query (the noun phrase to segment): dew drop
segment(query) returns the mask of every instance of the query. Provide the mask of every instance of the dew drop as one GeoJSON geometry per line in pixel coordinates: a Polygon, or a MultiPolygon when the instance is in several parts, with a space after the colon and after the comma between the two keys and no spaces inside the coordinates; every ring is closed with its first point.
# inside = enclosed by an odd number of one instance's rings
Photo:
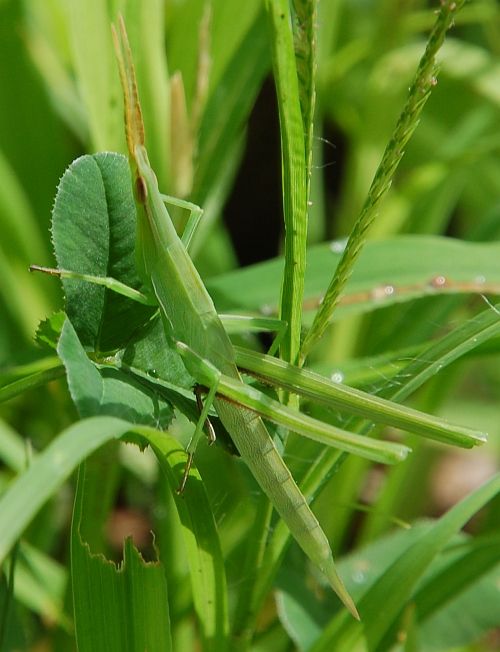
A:
{"type": "Polygon", "coordinates": [[[366,576],[364,572],[360,570],[355,570],[352,575],[352,577],[353,581],[357,584],[363,584],[366,580],[366,576]]]}
{"type": "Polygon", "coordinates": [[[345,238],[341,239],[335,240],[330,243],[330,250],[334,253],[340,254],[344,251],[347,243],[347,240],[348,239],[345,238]]]}
{"type": "Polygon", "coordinates": [[[342,383],[344,380],[344,375],[343,373],[339,371],[334,371],[330,376],[330,380],[335,383],[342,383]]]}
{"type": "Polygon", "coordinates": [[[432,278],[429,283],[430,287],[434,288],[435,289],[441,289],[447,286],[447,281],[446,277],[442,275],[439,275],[432,278]]]}
{"type": "Polygon", "coordinates": [[[260,307],[260,312],[265,316],[271,316],[273,313],[273,308],[269,304],[265,304],[260,307]]]}
{"type": "Polygon", "coordinates": [[[486,277],[483,275],[479,275],[474,278],[476,284],[481,285],[486,283],[486,277]]]}
{"type": "Polygon", "coordinates": [[[372,299],[377,301],[382,300],[395,294],[395,287],[392,285],[383,285],[385,286],[380,286],[373,289],[370,294],[372,299]]]}

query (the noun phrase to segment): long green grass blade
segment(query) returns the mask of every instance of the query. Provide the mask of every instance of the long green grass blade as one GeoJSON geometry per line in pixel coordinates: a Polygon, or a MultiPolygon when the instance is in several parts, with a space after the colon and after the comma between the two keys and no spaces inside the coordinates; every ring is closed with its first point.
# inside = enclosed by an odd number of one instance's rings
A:
{"type": "Polygon", "coordinates": [[[84,517],[85,493],[85,473],[82,467],[80,471],[75,502],[71,539],[71,568],[76,637],[78,648],[81,652],[104,650],[111,652],[126,650],[157,650],[161,652],[168,652],[172,649],[167,588],[163,567],[157,562],[145,562],[129,537],[125,540],[123,563],[118,567],[101,555],[92,553],[88,544],[81,538],[80,525],[84,517]]]}
{"type": "MultiPolygon", "coordinates": [[[[423,384],[428,378],[436,373],[436,369],[442,369],[500,332],[500,323],[497,312],[500,308],[494,305],[494,310],[488,309],[449,334],[423,352],[415,362],[408,365],[401,373],[400,380],[401,384],[391,384],[384,393],[384,397],[400,402],[405,400],[423,384]],[[415,375],[415,380],[405,372],[415,375]]],[[[318,455],[298,484],[304,495],[314,498],[319,493],[332,472],[342,464],[346,455],[325,447],[318,455]]],[[[257,604],[264,599],[291,537],[283,523],[278,523],[269,543],[265,566],[262,567],[255,599],[257,604]]]]}
{"type": "Polygon", "coordinates": [[[444,40],[446,32],[453,23],[454,17],[465,1],[454,2],[448,1],[442,3],[441,9],[429,39],[414,80],[410,88],[408,99],[397,124],[393,135],[385,151],[360,214],[352,230],[338,267],[327,289],[313,323],[302,344],[300,355],[301,360],[305,360],[312,347],[320,338],[328,324],[349,276],[365,242],[368,230],[375,218],[380,201],[389,188],[397,168],[403,156],[407,144],[418,124],[419,117],[435,83],[436,65],[435,58],[444,40]]]}
{"type": "MultiPolygon", "coordinates": [[[[390,392],[392,400],[402,401],[437,373],[458,359],[500,334],[500,302],[495,305],[490,303],[490,307],[470,319],[424,350],[421,355],[404,367],[395,378],[396,382],[404,376],[406,380],[400,388],[390,392]]],[[[386,390],[385,395],[390,394],[386,390]]]]}
{"type": "Polygon", "coordinates": [[[431,619],[438,610],[444,608],[446,611],[446,605],[458,597],[470,587],[474,586],[483,576],[493,570],[493,578],[495,574],[494,570],[498,565],[498,551],[500,543],[500,538],[498,534],[487,534],[465,542],[463,546],[458,545],[454,556],[452,547],[451,561],[426,581],[421,583],[415,595],[415,600],[418,605],[419,620],[431,619]]]}
{"type": "Polygon", "coordinates": [[[271,27],[271,41],[273,56],[273,66],[279,109],[282,155],[283,203],[285,226],[285,263],[281,293],[280,318],[288,324],[288,329],[283,339],[281,349],[282,357],[290,362],[295,362],[299,351],[301,326],[302,304],[306,255],[307,221],[307,190],[306,157],[304,138],[304,126],[301,110],[295,57],[290,8],[288,0],[265,0],[271,27]]]}
{"type": "Polygon", "coordinates": [[[308,200],[312,167],[313,139],[314,117],[316,94],[315,82],[316,68],[316,44],[317,0],[292,0],[293,20],[293,33],[300,103],[305,139],[305,155],[307,182],[306,196],[308,200]]]}
{"type": "Polygon", "coordinates": [[[0,214],[2,218],[2,244],[6,251],[15,252],[16,256],[24,261],[38,258],[43,261],[47,255],[47,247],[42,239],[39,227],[33,214],[28,197],[14,171],[2,151],[0,151],[0,178],[2,182],[0,186],[0,214]]]}
{"type": "MultiPolygon", "coordinates": [[[[161,0],[134,0],[124,3],[124,18],[126,23],[136,68],[144,120],[147,144],[152,164],[157,174],[161,188],[169,192],[171,180],[170,158],[171,144],[170,87],[165,48],[165,3],[161,0]]],[[[118,69],[113,56],[116,82],[118,79],[118,69]]],[[[117,16],[113,15],[111,20],[116,21],[117,16]]]]}
{"type": "Polygon", "coordinates": [[[106,442],[121,437],[133,427],[130,423],[111,417],[98,417],[82,421],[66,429],[41,453],[32,462],[29,468],[14,481],[0,499],[0,563],[4,560],[9,551],[41,507],[59,488],[81,461],[106,442]]]}
{"type": "Polygon", "coordinates": [[[311,652],[325,652],[332,649],[332,645],[343,651],[354,650],[361,637],[365,636],[368,648],[372,652],[381,652],[387,648],[384,639],[398,619],[417,582],[437,555],[456,533],[486,504],[500,492],[500,475],[497,474],[476,491],[465,498],[434,524],[417,542],[401,555],[362,598],[359,602],[360,613],[366,620],[366,625],[362,628],[344,618],[342,614],[335,618],[327,628],[319,641],[312,647],[311,652]],[[382,603],[384,608],[379,608],[382,603]]]}
{"type": "MultiPolygon", "coordinates": [[[[369,242],[364,247],[332,318],[336,320],[352,315],[360,314],[419,298],[461,293],[500,294],[500,273],[498,263],[500,245],[499,241],[477,242],[460,241],[450,237],[406,234],[369,242]]],[[[215,277],[207,281],[207,285],[220,311],[251,311],[268,314],[277,314],[278,310],[276,299],[283,267],[283,259],[274,259],[215,277]],[[241,293],[241,287],[245,287],[245,293],[241,293]]],[[[309,248],[304,295],[305,321],[320,303],[325,286],[339,262],[344,242],[331,242],[309,248]]]]}
{"type": "Polygon", "coordinates": [[[186,452],[172,439],[164,436],[161,432],[151,429],[148,434],[148,440],[156,454],[162,470],[166,475],[173,494],[181,522],[192,586],[194,606],[199,619],[206,650],[216,652],[229,649],[228,633],[229,629],[228,621],[227,590],[223,557],[212,511],[203,481],[197,470],[192,467],[183,496],[176,494],[180,485],[186,462],[186,452]]]}
{"type": "MultiPolygon", "coordinates": [[[[153,446],[163,470],[167,473],[173,487],[178,488],[186,460],[185,451],[164,432],[111,417],[93,417],[81,421],[65,430],[41,453],[34,459],[29,468],[15,480],[0,500],[0,562],[4,559],[24,530],[42,506],[60,487],[78,465],[94,451],[108,441],[119,439],[128,433],[134,432],[153,446]]],[[[227,627],[226,591],[223,562],[212,513],[199,475],[192,469],[188,480],[189,492],[183,497],[178,497],[177,506],[183,523],[192,570],[191,577],[197,611],[209,649],[218,650],[224,649],[227,627]],[[201,503],[205,506],[203,510],[197,509],[201,503]]]]}
{"type": "Polygon", "coordinates": [[[21,472],[26,467],[27,455],[26,444],[22,437],[4,421],[0,419],[0,458],[7,467],[17,472],[21,472]]]}
{"type": "Polygon", "coordinates": [[[14,589],[16,600],[25,605],[43,618],[47,618],[59,623],[67,631],[71,631],[72,627],[71,619],[64,609],[64,599],[68,576],[64,567],[59,563],[26,542],[20,542],[17,555],[14,589]]]}
{"type": "Polygon", "coordinates": [[[60,378],[64,375],[64,368],[60,365],[55,365],[53,368],[41,371],[4,385],[0,387],[0,403],[15,397],[30,389],[33,389],[44,385],[52,380],[60,378]]]}
{"type": "Polygon", "coordinates": [[[78,79],[81,98],[86,110],[91,142],[90,151],[120,151],[122,140],[122,116],[119,106],[119,84],[110,35],[110,17],[107,4],[98,0],[94,0],[84,3],[72,0],[69,5],[70,34],[74,64],[78,79]]]}

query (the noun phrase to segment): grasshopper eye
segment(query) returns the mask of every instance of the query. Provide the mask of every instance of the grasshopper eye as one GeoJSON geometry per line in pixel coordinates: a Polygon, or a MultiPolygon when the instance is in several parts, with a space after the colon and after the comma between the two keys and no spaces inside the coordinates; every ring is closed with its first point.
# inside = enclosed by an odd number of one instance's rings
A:
{"type": "Polygon", "coordinates": [[[146,203],[147,198],[148,194],[147,187],[143,177],[142,176],[138,176],[135,183],[135,187],[136,197],[138,201],[142,204],[146,203]]]}

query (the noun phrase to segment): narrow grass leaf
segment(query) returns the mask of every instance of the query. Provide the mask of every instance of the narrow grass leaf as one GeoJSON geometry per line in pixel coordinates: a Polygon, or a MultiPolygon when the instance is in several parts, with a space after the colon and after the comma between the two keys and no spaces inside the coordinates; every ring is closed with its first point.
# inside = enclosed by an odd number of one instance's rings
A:
{"type": "Polygon", "coordinates": [[[299,351],[302,314],[302,304],[306,257],[307,221],[307,189],[306,156],[304,137],[304,125],[301,110],[289,0],[266,0],[266,7],[269,17],[273,58],[273,66],[279,110],[282,158],[283,200],[283,208],[285,224],[285,259],[280,306],[280,318],[289,324],[281,345],[281,357],[289,362],[295,363],[299,351]]]}
{"type": "Polygon", "coordinates": [[[309,200],[309,191],[312,167],[312,150],[315,102],[316,98],[315,82],[316,68],[316,44],[317,0],[292,0],[293,34],[300,103],[305,139],[305,155],[307,182],[306,196],[309,200]]]}
{"type": "Polygon", "coordinates": [[[358,603],[364,625],[354,624],[346,619],[343,614],[339,614],[326,629],[321,638],[312,648],[310,652],[321,652],[332,649],[332,645],[343,651],[354,649],[360,638],[364,635],[370,652],[381,652],[387,648],[385,644],[381,647],[387,634],[396,623],[417,582],[438,554],[456,533],[485,505],[500,492],[500,475],[496,475],[473,493],[465,498],[429,528],[427,532],[397,559],[383,575],[379,577],[366,594],[362,596],[358,603]]]}
{"type": "Polygon", "coordinates": [[[148,434],[148,440],[156,454],[162,470],[166,475],[174,497],[182,528],[190,574],[194,605],[199,620],[206,652],[222,652],[229,649],[228,631],[227,590],[223,557],[212,511],[202,479],[195,467],[191,468],[184,493],[180,495],[176,492],[180,485],[186,462],[186,452],[172,439],[164,436],[161,432],[150,430],[148,434]]]}
{"type": "Polygon", "coordinates": [[[64,599],[68,575],[63,566],[26,542],[22,541],[19,546],[15,572],[14,592],[17,600],[42,617],[58,623],[67,631],[71,631],[72,627],[71,619],[64,611],[64,599]]]}
{"type": "Polygon", "coordinates": [[[397,387],[400,379],[403,375],[405,380],[396,391],[387,390],[384,394],[392,393],[390,398],[399,401],[403,400],[437,373],[458,359],[500,334],[500,304],[492,305],[488,308],[459,326],[423,351],[418,357],[403,368],[394,379],[397,387]]]}
{"type": "Polygon", "coordinates": [[[79,89],[86,111],[91,141],[90,146],[91,151],[120,151],[122,140],[122,114],[118,100],[120,96],[118,78],[110,34],[110,17],[107,3],[103,3],[99,0],[90,0],[84,3],[73,1],[69,3],[70,35],[74,67],[79,83],[79,89]]]}
{"type": "Polygon", "coordinates": [[[313,345],[319,340],[326,328],[356,261],[365,243],[367,232],[375,218],[380,201],[389,188],[397,168],[403,156],[405,148],[418,124],[420,115],[435,83],[436,65],[435,58],[444,40],[446,32],[452,24],[457,11],[463,6],[464,0],[455,2],[447,1],[442,3],[440,11],[415,77],[410,89],[408,98],[372,183],[365,202],[349,236],[347,244],[335,273],[323,298],[322,303],[302,344],[300,355],[302,360],[306,358],[313,345]]]}
{"type": "Polygon", "coordinates": [[[77,87],[77,83],[70,69],[70,55],[68,46],[69,30],[69,18],[61,4],[57,9],[55,4],[51,3],[51,9],[47,11],[47,5],[35,5],[28,0],[23,2],[25,13],[29,18],[25,26],[27,30],[25,41],[33,64],[44,81],[47,93],[54,109],[63,121],[76,136],[80,142],[89,142],[89,128],[86,109],[83,105],[77,87]]]}
{"type": "Polygon", "coordinates": [[[82,421],[66,429],[41,453],[32,461],[29,468],[15,479],[0,499],[0,562],[2,562],[14,544],[45,502],[56,492],[80,462],[107,441],[120,438],[133,427],[131,423],[111,417],[98,417],[82,421]]]}
{"type": "MultiPolygon", "coordinates": [[[[111,416],[85,419],[63,431],[46,449],[35,458],[29,468],[13,482],[0,500],[0,563],[4,560],[14,544],[45,502],[55,493],[78,465],[95,450],[107,442],[137,433],[141,442],[148,441],[153,447],[172,487],[178,488],[187,459],[184,450],[165,433],[145,426],[139,426],[111,416]]],[[[202,482],[193,467],[190,473],[186,495],[176,498],[176,504],[183,524],[192,572],[191,576],[196,609],[209,650],[223,650],[226,643],[227,623],[226,587],[223,560],[214,520],[202,482]]]]}
{"type": "Polygon", "coordinates": [[[237,167],[233,157],[235,151],[239,152],[241,132],[247,121],[264,77],[270,66],[265,29],[265,16],[263,12],[259,12],[244,35],[238,48],[227,62],[217,85],[209,97],[202,116],[199,129],[198,152],[193,189],[193,199],[204,208],[204,215],[193,239],[191,253],[194,258],[205,245],[207,236],[218,215],[213,207],[220,206],[223,200],[218,195],[229,191],[226,185],[226,176],[235,174],[233,169],[227,170],[228,158],[231,159],[231,166],[237,167]]]}
{"type": "Polygon", "coordinates": [[[27,391],[44,385],[53,380],[60,378],[64,376],[64,368],[60,365],[55,365],[50,369],[40,371],[1,386],[0,389],[0,403],[6,401],[22,394],[27,391]]]}
{"type": "MultiPolygon", "coordinates": [[[[170,187],[170,86],[165,47],[165,3],[161,0],[134,0],[124,3],[124,16],[136,69],[148,149],[153,167],[159,180],[160,187],[167,191],[170,187]]],[[[116,80],[118,80],[118,68],[113,56],[116,80]]],[[[118,16],[112,16],[114,22],[118,16]]]]}
{"type": "Polygon", "coordinates": [[[0,150],[0,214],[2,218],[2,248],[13,253],[24,262],[37,259],[44,260],[47,256],[47,248],[42,239],[39,227],[33,214],[29,199],[15,173],[4,154],[0,150]]]}

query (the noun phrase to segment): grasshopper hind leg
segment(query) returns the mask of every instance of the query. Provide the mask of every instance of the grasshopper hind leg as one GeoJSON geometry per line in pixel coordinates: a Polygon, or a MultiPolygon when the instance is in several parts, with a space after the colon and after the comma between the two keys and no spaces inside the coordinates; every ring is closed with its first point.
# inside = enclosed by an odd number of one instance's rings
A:
{"type": "Polygon", "coordinates": [[[209,391],[205,402],[202,401],[202,387],[199,385],[195,385],[194,390],[196,401],[200,414],[195,430],[186,449],[187,459],[182,479],[177,490],[178,495],[183,493],[187,482],[197,446],[202,436],[204,429],[207,435],[209,446],[216,442],[216,435],[212,424],[208,416],[209,411],[213,403],[218,385],[213,385],[209,391]]]}

